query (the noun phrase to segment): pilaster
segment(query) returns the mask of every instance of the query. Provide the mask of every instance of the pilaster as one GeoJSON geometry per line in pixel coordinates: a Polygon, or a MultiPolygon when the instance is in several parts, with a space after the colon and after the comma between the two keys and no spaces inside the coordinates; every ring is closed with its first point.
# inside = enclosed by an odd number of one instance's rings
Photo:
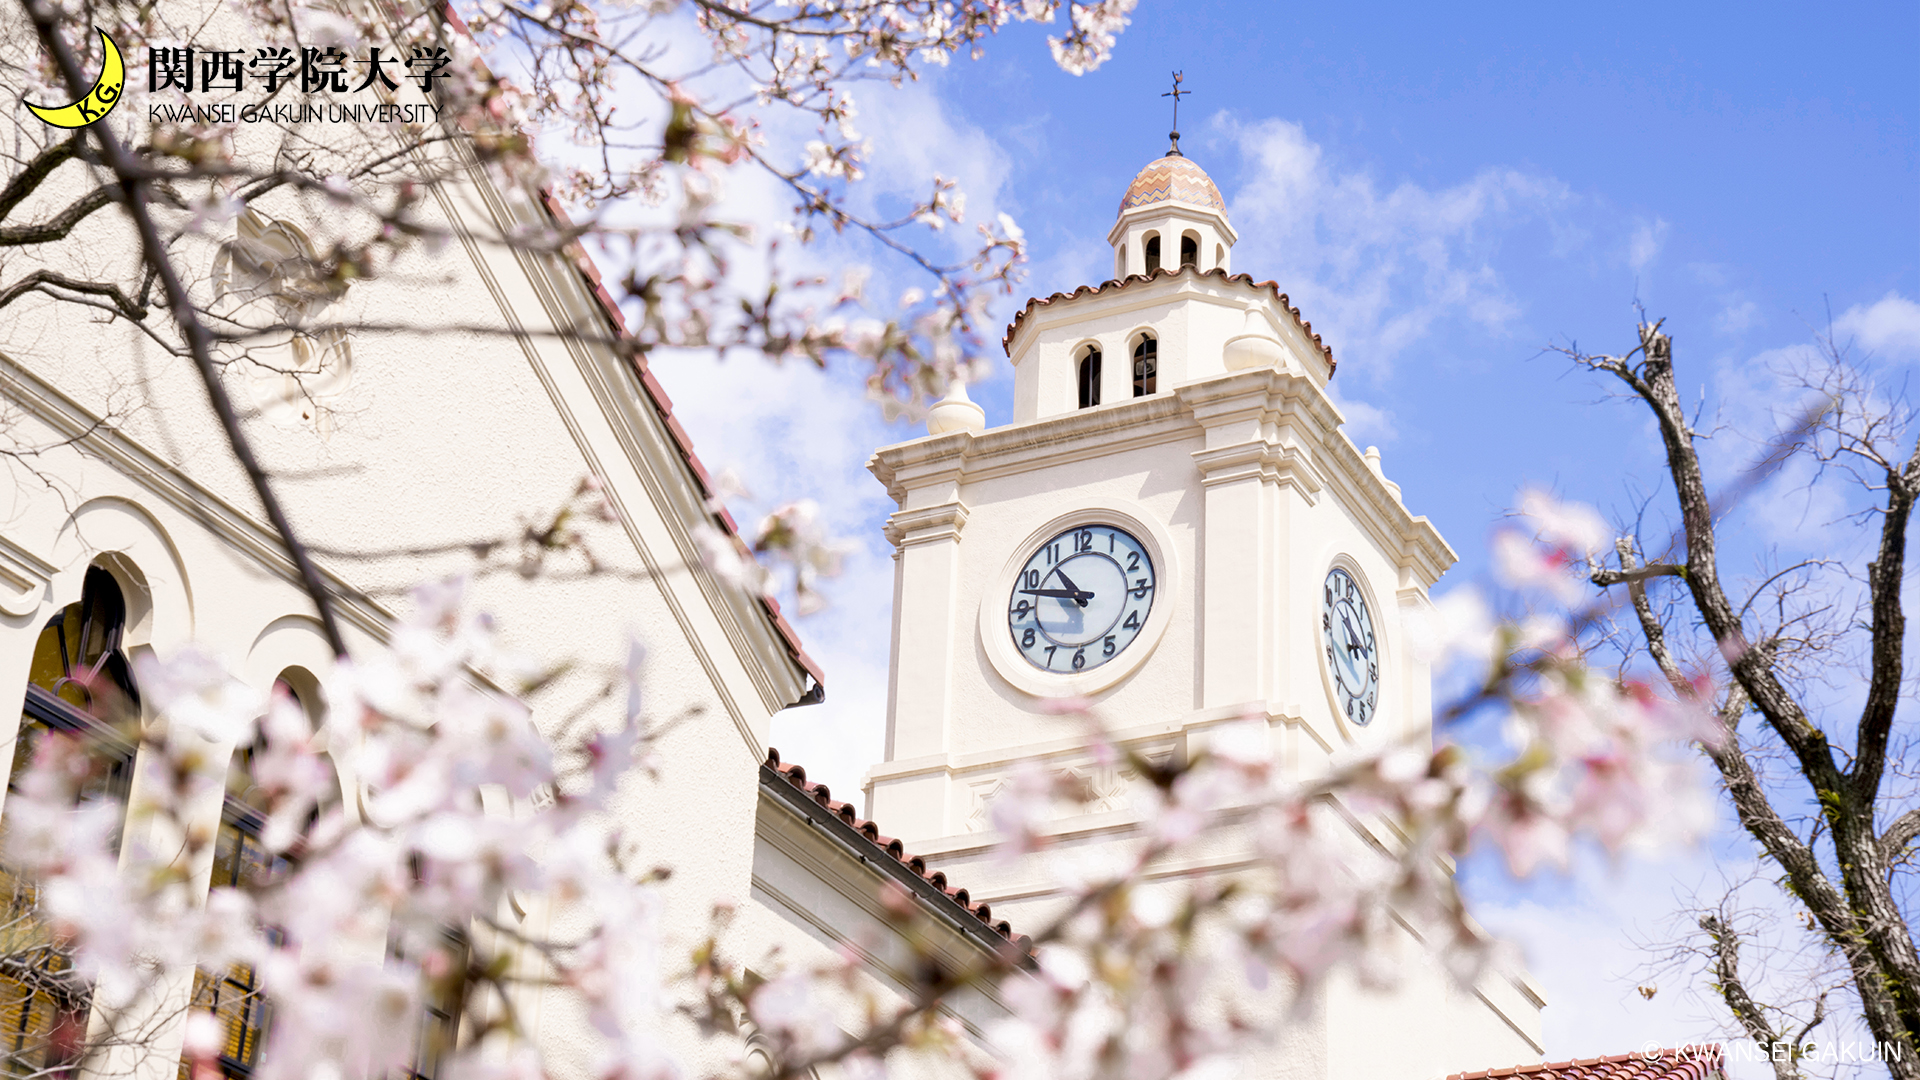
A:
{"type": "Polygon", "coordinates": [[[895,661],[890,675],[887,744],[889,761],[946,752],[954,693],[955,638],[966,622],[959,614],[957,597],[961,534],[970,515],[966,505],[958,500],[897,512],[889,518],[885,533],[895,546],[896,576],[893,635],[895,661]]]}

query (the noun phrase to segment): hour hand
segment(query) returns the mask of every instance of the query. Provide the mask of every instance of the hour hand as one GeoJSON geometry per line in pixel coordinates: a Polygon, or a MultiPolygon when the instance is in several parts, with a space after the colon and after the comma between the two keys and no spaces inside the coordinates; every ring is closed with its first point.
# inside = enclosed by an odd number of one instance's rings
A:
{"type": "Polygon", "coordinates": [[[1067,588],[1075,592],[1073,597],[1079,606],[1084,607],[1094,594],[1090,591],[1082,590],[1068,577],[1062,568],[1056,568],[1055,573],[1067,588]]]}

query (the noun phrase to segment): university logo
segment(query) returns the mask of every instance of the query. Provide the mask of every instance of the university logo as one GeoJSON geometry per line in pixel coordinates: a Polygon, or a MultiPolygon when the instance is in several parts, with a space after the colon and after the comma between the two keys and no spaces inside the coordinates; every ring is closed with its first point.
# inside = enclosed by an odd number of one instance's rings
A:
{"type": "Polygon", "coordinates": [[[113,40],[103,31],[97,30],[101,38],[104,60],[100,75],[88,93],[77,101],[64,106],[50,107],[23,102],[38,118],[52,126],[71,129],[83,127],[105,116],[119,101],[124,87],[125,71],[122,56],[113,40]]]}

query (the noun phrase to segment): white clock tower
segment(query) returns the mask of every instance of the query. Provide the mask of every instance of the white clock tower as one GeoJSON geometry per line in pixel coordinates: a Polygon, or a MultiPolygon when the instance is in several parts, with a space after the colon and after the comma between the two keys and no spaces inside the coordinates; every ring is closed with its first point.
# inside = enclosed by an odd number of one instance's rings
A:
{"type": "MultiPolygon", "coordinates": [[[[1266,717],[1278,760],[1307,778],[1345,748],[1430,732],[1430,671],[1407,642],[1406,622],[1456,556],[1426,518],[1409,512],[1374,451],[1361,452],[1340,429],[1343,418],[1327,395],[1335,356],[1274,283],[1230,272],[1235,234],[1217,187],[1175,147],[1132,180],[1110,233],[1115,279],[1028,302],[1004,336],[1016,377],[1012,422],[992,429],[960,392],[933,408],[929,436],[878,450],[868,465],[900,506],[886,527],[897,554],[886,759],[868,775],[868,814],[1014,924],[1039,920],[1058,894],[1041,859],[1006,867],[991,861],[987,805],[1022,760],[1080,773],[1099,797],[1084,815],[1058,823],[1064,848],[1131,843],[1138,820],[1128,807],[1131,779],[1093,757],[1079,720],[1049,707],[1049,699],[1084,697],[1117,735],[1152,758],[1180,756],[1204,743],[1210,729],[1249,714],[1266,717]]],[[[1538,994],[1516,977],[1472,995],[1427,977],[1411,979],[1391,1003],[1329,998],[1316,1025],[1323,1066],[1280,1070],[1285,1076],[1432,1076],[1539,1053],[1538,994]],[[1343,1044],[1343,1025],[1378,1025],[1383,1006],[1411,1031],[1434,1029],[1424,1049],[1343,1044]]]]}

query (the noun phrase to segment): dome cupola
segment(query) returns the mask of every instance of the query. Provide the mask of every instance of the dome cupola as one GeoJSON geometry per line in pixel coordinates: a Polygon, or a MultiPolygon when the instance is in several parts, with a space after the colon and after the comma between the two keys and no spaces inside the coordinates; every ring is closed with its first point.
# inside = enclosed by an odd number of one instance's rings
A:
{"type": "Polygon", "coordinates": [[[1119,212],[1123,214],[1129,210],[1159,203],[1183,203],[1225,215],[1225,204],[1217,188],[1204,170],[1190,160],[1176,152],[1150,162],[1135,176],[1120,204],[1119,212]]]}
{"type": "Polygon", "coordinates": [[[1148,163],[1133,179],[1121,201],[1116,222],[1108,237],[1115,253],[1114,276],[1119,279],[1192,265],[1199,270],[1229,270],[1231,248],[1238,237],[1227,220],[1225,203],[1213,181],[1202,168],[1181,154],[1176,140],[1167,155],[1148,163]]]}

